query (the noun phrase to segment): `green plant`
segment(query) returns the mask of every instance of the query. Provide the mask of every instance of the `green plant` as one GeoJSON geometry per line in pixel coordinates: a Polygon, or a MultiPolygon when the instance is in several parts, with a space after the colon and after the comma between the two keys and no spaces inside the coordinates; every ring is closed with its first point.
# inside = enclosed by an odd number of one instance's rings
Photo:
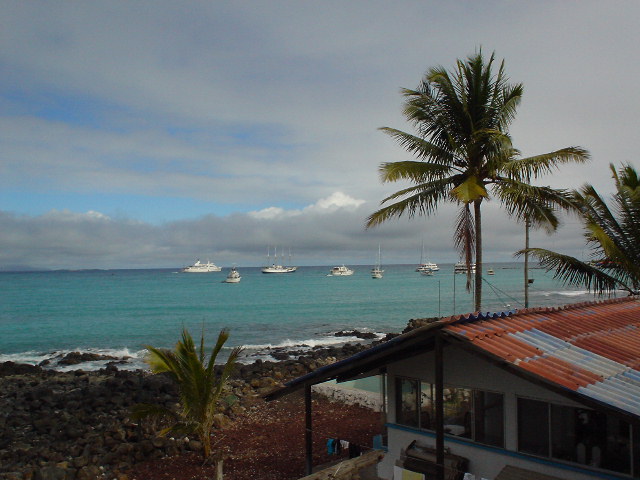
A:
{"type": "Polygon", "coordinates": [[[180,411],[175,411],[159,405],[147,404],[139,404],[134,407],[133,418],[153,417],[167,419],[173,424],[160,431],[160,435],[175,434],[188,434],[195,433],[202,444],[204,460],[207,460],[211,454],[211,443],[210,439],[215,415],[226,383],[232,372],[241,350],[239,347],[233,348],[221,371],[215,368],[215,360],[229,337],[229,332],[225,329],[221,330],[216,343],[207,359],[205,353],[203,330],[199,348],[197,349],[191,336],[187,330],[183,328],[181,341],[178,341],[174,350],[164,349],[146,346],[149,352],[147,360],[153,373],[166,373],[177,383],[180,400],[180,411]]]}
{"type": "Polygon", "coordinates": [[[623,165],[618,171],[610,164],[616,190],[610,199],[611,208],[592,185],[586,184],[580,190],[572,192],[572,199],[583,222],[587,243],[591,248],[592,261],[582,261],[570,256],[539,248],[517,251],[518,256],[528,252],[539,259],[541,266],[549,270],[555,270],[555,277],[573,285],[582,285],[599,293],[609,292],[615,289],[625,290],[632,294],[637,294],[640,286],[640,180],[635,169],[628,165],[623,165]]]}

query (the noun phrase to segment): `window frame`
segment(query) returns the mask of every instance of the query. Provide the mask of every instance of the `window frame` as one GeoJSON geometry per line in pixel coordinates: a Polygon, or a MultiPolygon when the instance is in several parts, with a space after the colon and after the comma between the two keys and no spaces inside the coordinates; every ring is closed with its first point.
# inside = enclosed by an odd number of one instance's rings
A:
{"type": "MultiPolygon", "coordinates": [[[[506,396],[504,392],[493,390],[482,389],[465,386],[446,384],[443,389],[451,388],[468,390],[471,404],[470,413],[471,413],[470,424],[471,433],[469,437],[447,433],[447,435],[467,441],[496,448],[505,448],[506,440],[506,396]],[[477,418],[476,403],[476,392],[490,393],[502,396],[502,401],[501,414],[502,418],[501,439],[501,444],[498,445],[476,440],[476,422],[477,418]]],[[[435,432],[435,428],[423,428],[423,413],[422,404],[423,390],[423,386],[429,386],[429,394],[427,397],[431,399],[432,406],[429,412],[432,419],[435,419],[435,391],[434,384],[425,380],[419,378],[400,375],[394,375],[395,402],[394,411],[394,416],[396,424],[424,431],[435,432]],[[399,421],[399,399],[402,393],[398,389],[401,381],[406,381],[417,382],[418,389],[416,393],[417,401],[416,415],[417,413],[416,424],[403,423],[399,421]]],[[[433,420],[429,423],[433,424],[433,420]]]]}
{"type": "MultiPolygon", "coordinates": [[[[597,410],[583,406],[577,406],[564,403],[555,402],[527,396],[516,395],[516,422],[517,453],[524,455],[529,455],[534,457],[577,466],[595,471],[624,476],[635,479],[640,478],[640,464],[635,457],[634,452],[634,448],[640,451],[640,447],[634,439],[634,425],[626,421],[628,429],[628,459],[629,471],[628,473],[598,466],[594,466],[587,463],[564,459],[554,456],[554,437],[554,433],[553,407],[568,408],[579,410],[591,411],[605,415],[607,419],[618,420],[615,416],[605,412],[598,412],[597,410]],[[531,401],[536,401],[545,404],[547,412],[547,420],[548,424],[547,435],[547,454],[545,455],[527,452],[521,450],[520,439],[521,432],[520,427],[520,400],[531,401]]],[[[640,442],[640,435],[638,439],[640,442]]]]}

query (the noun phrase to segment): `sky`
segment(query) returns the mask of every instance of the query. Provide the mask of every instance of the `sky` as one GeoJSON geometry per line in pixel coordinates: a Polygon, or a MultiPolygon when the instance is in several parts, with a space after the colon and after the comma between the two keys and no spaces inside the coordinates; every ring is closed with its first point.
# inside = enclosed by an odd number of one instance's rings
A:
{"type": "MultiPolygon", "coordinates": [[[[503,61],[510,82],[524,84],[524,96],[510,130],[515,147],[527,156],[571,146],[585,147],[593,157],[587,165],[568,165],[534,183],[559,188],[577,188],[588,182],[604,195],[613,190],[609,164],[638,166],[636,155],[640,30],[640,2],[601,0],[520,2],[511,0],[463,1],[249,1],[25,2],[8,0],[0,3],[0,269],[173,268],[208,259],[219,265],[259,266],[265,262],[268,248],[292,253],[297,265],[374,264],[380,244],[384,263],[418,263],[423,242],[426,254],[432,262],[455,262],[458,258],[452,239],[457,207],[444,204],[432,217],[401,218],[372,229],[364,229],[367,216],[379,208],[382,199],[406,185],[379,182],[379,164],[413,158],[378,128],[386,126],[414,132],[403,116],[401,88],[416,88],[429,67],[447,67],[481,49],[503,61]]],[[[483,207],[484,262],[513,261],[513,253],[524,246],[524,228],[493,201],[483,207]]],[[[587,253],[578,219],[568,217],[554,235],[533,231],[531,245],[584,257],[587,253]]]]}

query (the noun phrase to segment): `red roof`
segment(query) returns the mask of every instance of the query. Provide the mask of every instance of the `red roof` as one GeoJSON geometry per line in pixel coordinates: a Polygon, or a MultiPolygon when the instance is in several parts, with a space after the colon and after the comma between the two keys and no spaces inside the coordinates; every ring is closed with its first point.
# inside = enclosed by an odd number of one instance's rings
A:
{"type": "Polygon", "coordinates": [[[610,404],[634,415],[640,415],[640,302],[634,297],[599,302],[576,304],[558,308],[541,308],[522,310],[515,313],[495,315],[473,315],[444,319],[444,331],[471,342],[473,346],[514,365],[547,381],[572,390],[598,401],[610,404]]]}

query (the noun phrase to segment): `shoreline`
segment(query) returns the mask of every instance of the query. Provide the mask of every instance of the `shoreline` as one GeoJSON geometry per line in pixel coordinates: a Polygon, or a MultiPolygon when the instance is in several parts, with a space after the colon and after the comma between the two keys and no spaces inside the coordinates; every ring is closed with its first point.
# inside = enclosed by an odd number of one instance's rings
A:
{"type": "MultiPolygon", "coordinates": [[[[0,362],[0,477],[15,480],[26,478],[66,478],[71,479],[116,478],[139,463],[150,459],[189,454],[198,451],[198,442],[157,437],[150,421],[134,423],[129,419],[130,409],[136,403],[157,403],[173,407],[178,400],[176,387],[166,375],[155,375],[146,370],[123,370],[115,363],[99,370],[87,371],[80,369],[59,371],[34,365],[0,362]]],[[[257,360],[249,364],[239,364],[229,382],[229,400],[218,416],[219,427],[241,418],[264,401],[262,396],[287,381],[358,352],[381,340],[373,342],[314,348],[309,351],[292,350],[286,351],[287,359],[276,361],[257,360]]],[[[338,387],[316,393],[346,404],[367,406],[372,403],[338,387]]],[[[78,353],[68,359],[80,365],[88,358],[78,353]]]]}
{"type": "MultiPolygon", "coordinates": [[[[80,369],[87,371],[96,371],[115,365],[119,370],[134,371],[140,370],[148,371],[144,359],[147,350],[143,348],[131,353],[128,348],[108,349],[103,348],[87,349],[76,348],[67,350],[54,350],[47,352],[29,352],[5,354],[0,354],[0,364],[10,362],[42,367],[44,369],[62,372],[80,369]]],[[[297,341],[286,340],[280,345],[250,345],[242,346],[244,353],[237,362],[243,365],[251,364],[259,360],[264,361],[281,361],[312,354],[316,351],[339,349],[346,345],[353,344],[363,344],[367,345],[385,338],[390,334],[356,330],[342,330],[329,333],[320,339],[313,339],[297,341]]],[[[232,347],[224,347],[218,358],[225,360],[226,350],[230,351],[232,347]]]]}

